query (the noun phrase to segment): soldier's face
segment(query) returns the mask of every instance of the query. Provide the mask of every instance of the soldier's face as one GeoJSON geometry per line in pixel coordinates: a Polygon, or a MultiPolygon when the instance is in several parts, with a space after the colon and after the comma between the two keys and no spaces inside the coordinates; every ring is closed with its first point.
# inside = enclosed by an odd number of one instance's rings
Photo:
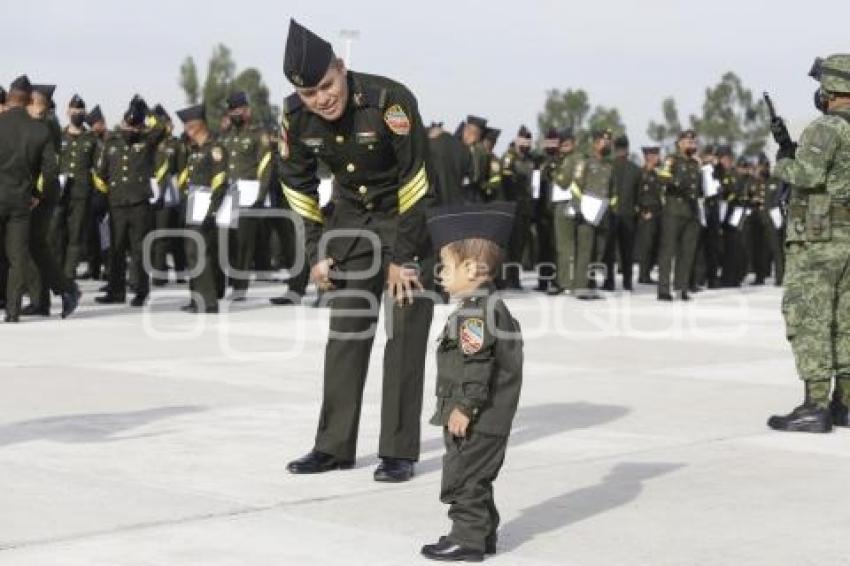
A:
{"type": "Polygon", "coordinates": [[[330,65],[327,72],[317,86],[309,88],[297,88],[296,91],[307,109],[327,121],[335,121],[341,117],[345,111],[348,99],[348,86],[346,78],[347,71],[342,61],[338,59],[330,65]]]}
{"type": "Polygon", "coordinates": [[[660,161],[660,155],[655,153],[645,154],[645,161],[647,168],[652,169],[656,168],[660,161]]]}
{"type": "Polygon", "coordinates": [[[27,108],[28,113],[34,118],[42,118],[48,114],[49,104],[48,100],[42,95],[38,93],[34,93],[27,108]]]}
{"type": "Polygon", "coordinates": [[[482,135],[482,131],[477,125],[473,124],[465,124],[463,131],[462,136],[464,144],[471,145],[476,143],[481,140],[482,135]]]}
{"type": "Polygon", "coordinates": [[[207,128],[205,122],[201,120],[193,120],[188,122],[183,126],[186,134],[193,143],[200,144],[205,140],[207,133],[207,128]]]}
{"type": "Polygon", "coordinates": [[[573,152],[575,148],[575,140],[571,139],[566,139],[561,143],[560,147],[560,151],[563,153],[568,154],[573,152]]]}

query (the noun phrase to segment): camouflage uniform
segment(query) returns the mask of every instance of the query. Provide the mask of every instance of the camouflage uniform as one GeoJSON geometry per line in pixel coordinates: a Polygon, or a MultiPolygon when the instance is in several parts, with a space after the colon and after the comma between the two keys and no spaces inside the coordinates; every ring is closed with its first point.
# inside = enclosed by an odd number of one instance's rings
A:
{"type": "MultiPolygon", "coordinates": [[[[799,375],[806,385],[806,402],[786,417],[771,417],[769,425],[776,429],[827,432],[833,423],[847,426],[847,407],[850,403],[850,107],[827,111],[804,130],[795,156],[778,159],[775,176],[793,186],[786,239],[787,261],[782,311],[785,318],[787,335],[794,354],[799,375]],[[836,383],[831,419],[827,409],[832,377],[836,383]]],[[[824,91],[850,93],[850,55],[834,55],[824,61],[823,75],[819,75],[824,91]]]]}

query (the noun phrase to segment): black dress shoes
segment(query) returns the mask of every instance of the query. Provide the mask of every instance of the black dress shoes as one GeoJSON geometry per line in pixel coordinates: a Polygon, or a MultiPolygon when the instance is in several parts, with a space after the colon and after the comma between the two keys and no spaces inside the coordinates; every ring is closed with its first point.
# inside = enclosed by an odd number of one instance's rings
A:
{"type": "Polygon", "coordinates": [[[293,474],[313,474],[336,470],[345,470],[350,469],[354,466],[354,461],[346,461],[340,460],[333,456],[316,450],[313,450],[304,456],[287,464],[286,470],[293,474]]]}
{"type": "Polygon", "coordinates": [[[420,553],[425,557],[433,560],[442,561],[456,561],[479,562],[483,561],[484,556],[482,552],[464,547],[449,541],[446,537],[442,537],[437,543],[423,546],[420,553]]]}
{"type": "Polygon", "coordinates": [[[100,296],[95,298],[95,302],[102,304],[123,304],[126,300],[124,296],[118,296],[107,292],[107,295],[100,296]]]}
{"type": "Polygon", "coordinates": [[[130,301],[130,306],[138,308],[138,307],[142,307],[145,305],[147,298],[148,294],[138,294],[130,301]]]}
{"type": "Polygon", "coordinates": [[[78,308],[81,295],[82,294],[78,286],[74,284],[73,288],[69,291],[64,292],[61,297],[62,301],[62,305],[61,318],[64,319],[68,317],[78,308]]]}
{"type": "Polygon", "coordinates": [[[672,295],[668,292],[659,292],[656,298],[660,301],[670,302],[674,300],[673,299],[672,295]]]}
{"type": "Polygon", "coordinates": [[[391,458],[382,458],[381,462],[374,472],[374,480],[378,482],[395,483],[399,483],[408,481],[414,476],[414,461],[405,459],[391,458]]]}
{"type": "Polygon", "coordinates": [[[21,316],[39,316],[50,317],[50,312],[49,307],[42,307],[31,304],[24,307],[21,311],[21,316]]]}
{"type": "Polygon", "coordinates": [[[284,295],[279,297],[273,297],[269,299],[270,304],[278,306],[286,306],[298,304],[294,298],[287,295],[284,295]]]}

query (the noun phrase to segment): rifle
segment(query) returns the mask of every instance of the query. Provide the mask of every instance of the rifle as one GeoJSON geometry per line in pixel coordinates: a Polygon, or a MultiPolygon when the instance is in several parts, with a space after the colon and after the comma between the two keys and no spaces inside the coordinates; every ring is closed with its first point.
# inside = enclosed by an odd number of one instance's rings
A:
{"type": "Polygon", "coordinates": [[[788,157],[792,158],[795,156],[797,145],[791,138],[784,120],[776,113],[773,103],[768,93],[764,91],[763,96],[769,113],[770,119],[770,129],[774,139],[779,147],[779,151],[776,158],[788,157]]]}

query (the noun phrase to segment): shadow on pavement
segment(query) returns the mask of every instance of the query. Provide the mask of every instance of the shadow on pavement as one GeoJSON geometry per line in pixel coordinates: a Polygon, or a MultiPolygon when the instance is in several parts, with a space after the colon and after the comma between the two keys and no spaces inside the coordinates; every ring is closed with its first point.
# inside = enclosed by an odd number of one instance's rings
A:
{"type": "Polygon", "coordinates": [[[598,484],[566,493],[544,501],[521,511],[518,517],[503,525],[500,531],[500,537],[505,551],[515,549],[532,540],[539,535],[557,530],[626,505],[637,499],[643,489],[644,482],[683,468],[685,464],[673,463],[638,463],[626,462],[615,465],[598,484]]]}
{"type": "Polygon", "coordinates": [[[203,406],[170,406],[120,413],[100,413],[59,416],[17,422],[0,426],[0,446],[6,446],[30,441],[43,440],[66,443],[109,442],[151,436],[149,433],[138,435],[119,435],[156,421],[206,410],[203,406]]]}

